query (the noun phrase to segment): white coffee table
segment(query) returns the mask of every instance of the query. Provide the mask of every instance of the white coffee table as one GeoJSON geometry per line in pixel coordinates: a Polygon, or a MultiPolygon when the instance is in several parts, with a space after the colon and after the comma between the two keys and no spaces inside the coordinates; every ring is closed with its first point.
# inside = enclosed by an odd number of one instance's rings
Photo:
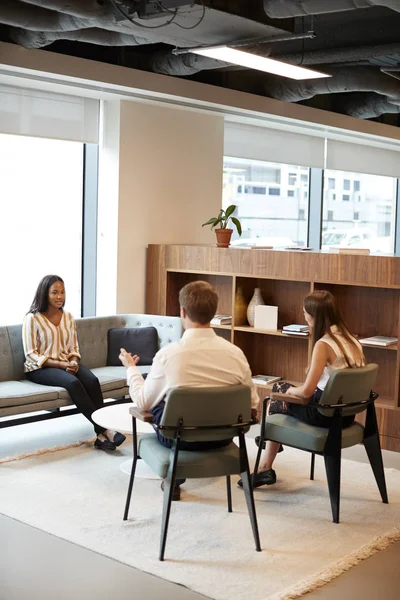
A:
{"type": "MultiPolygon", "coordinates": [[[[92,413],[92,419],[99,425],[107,429],[118,431],[125,434],[132,434],[132,418],[128,410],[132,406],[131,402],[128,403],[106,406],[92,413]]],[[[150,468],[143,460],[138,460],[136,466],[135,477],[139,477],[149,479],[159,479],[150,468]]],[[[137,434],[139,438],[142,433],[154,433],[154,429],[150,424],[137,420],[137,434]]],[[[132,458],[121,463],[120,467],[123,472],[130,475],[132,466],[132,458]]]]}

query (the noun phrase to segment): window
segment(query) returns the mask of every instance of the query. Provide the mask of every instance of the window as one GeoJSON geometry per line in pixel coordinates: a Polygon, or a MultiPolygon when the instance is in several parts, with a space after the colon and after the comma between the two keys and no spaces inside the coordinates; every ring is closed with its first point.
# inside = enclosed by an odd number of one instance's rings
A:
{"type": "Polygon", "coordinates": [[[351,184],[350,180],[346,179],[344,179],[343,184],[343,189],[347,191],[349,191],[351,189],[350,184],[351,184]]]}
{"type": "Polygon", "coordinates": [[[336,200],[336,194],[334,194],[336,193],[332,194],[332,199],[333,201],[336,200]]]}
{"type": "Polygon", "coordinates": [[[328,189],[330,190],[334,190],[335,188],[335,184],[336,182],[334,178],[329,178],[328,181],[328,189]]]}
{"type": "Polygon", "coordinates": [[[0,262],[0,272],[2,291],[0,298],[0,324],[20,323],[28,310],[40,279],[46,274],[55,273],[65,280],[67,295],[66,308],[78,318],[81,313],[82,214],[83,202],[83,144],[81,143],[0,134],[0,220],[3,225],[0,240],[0,256],[9,258],[0,262]]]}
{"type": "Polygon", "coordinates": [[[309,169],[299,166],[271,163],[264,161],[224,157],[223,193],[223,209],[232,204],[237,204],[237,215],[241,222],[244,235],[239,239],[235,231],[232,238],[232,245],[247,244],[272,245],[276,247],[283,247],[297,244],[307,246],[309,179],[309,169]]]}
{"type": "Polygon", "coordinates": [[[272,196],[280,196],[280,189],[278,188],[269,188],[269,195],[272,196]]]}
{"type": "Polygon", "coordinates": [[[328,249],[332,247],[367,247],[373,252],[391,253],[394,249],[394,222],[396,191],[396,178],[373,175],[326,170],[324,176],[323,213],[323,231],[321,245],[322,249],[328,249]],[[335,210],[333,215],[333,206],[338,207],[333,203],[330,179],[336,180],[336,189],[340,189],[343,181],[343,189],[350,183],[350,187],[353,191],[342,195],[343,204],[340,202],[340,210],[335,210]]]}

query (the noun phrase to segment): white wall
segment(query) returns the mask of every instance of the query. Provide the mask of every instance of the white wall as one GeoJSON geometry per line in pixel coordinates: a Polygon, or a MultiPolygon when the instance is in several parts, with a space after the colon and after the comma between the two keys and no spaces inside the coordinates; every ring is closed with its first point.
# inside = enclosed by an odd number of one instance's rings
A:
{"type": "MultiPolygon", "coordinates": [[[[222,202],[222,180],[224,124],[223,117],[179,108],[173,108],[137,101],[122,101],[120,105],[119,156],[118,236],[117,267],[116,312],[144,312],[145,306],[147,245],[151,243],[215,243],[214,234],[209,228],[201,228],[202,223],[218,213],[222,202]]],[[[104,265],[99,264],[99,275],[104,265]]]]}

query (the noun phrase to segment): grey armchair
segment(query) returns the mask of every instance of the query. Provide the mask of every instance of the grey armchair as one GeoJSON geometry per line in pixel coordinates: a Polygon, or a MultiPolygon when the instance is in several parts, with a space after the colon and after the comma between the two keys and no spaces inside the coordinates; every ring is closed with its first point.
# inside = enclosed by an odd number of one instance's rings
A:
{"type": "MultiPolygon", "coordinates": [[[[254,472],[257,472],[262,450],[268,440],[304,450],[312,453],[310,479],[314,479],[315,454],[322,455],[324,459],[332,511],[333,522],[339,523],[340,495],[341,450],[360,443],[364,444],[381,496],[383,503],[388,503],[388,499],[374,402],[378,395],[371,391],[375,383],[379,365],[370,364],[364,367],[355,369],[348,368],[336,371],[332,374],[318,404],[314,406],[321,414],[332,417],[329,429],[309,425],[291,416],[283,414],[275,414],[267,416],[267,407],[269,396],[264,399],[259,446],[254,472]],[[350,426],[342,429],[342,417],[359,413],[366,411],[365,427],[357,421],[350,426]]],[[[273,398],[304,405],[308,401],[283,394],[272,394],[273,398]]]]}
{"type": "Polygon", "coordinates": [[[164,559],[174,480],[180,478],[226,477],[228,512],[232,512],[232,504],[230,475],[239,473],[242,480],[257,552],[261,549],[247,453],[244,435],[252,424],[251,415],[251,395],[249,386],[234,386],[214,388],[180,388],[172,390],[168,394],[160,428],[163,436],[175,440],[171,450],[161,445],[155,433],[145,434],[141,436],[137,445],[136,419],[152,422],[152,413],[142,413],[136,407],[131,407],[133,426],[133,461],[124,514],[124,521],[128,518],[132,489],[134,482],[136,465],[139,455],[164,482],[163,509],[159,560],[164,559]],[[214,441],[230,439],[239,436],[239,447],[233,442],[218,449],[197,451],[180,450],[180,442],[214,441]]]}

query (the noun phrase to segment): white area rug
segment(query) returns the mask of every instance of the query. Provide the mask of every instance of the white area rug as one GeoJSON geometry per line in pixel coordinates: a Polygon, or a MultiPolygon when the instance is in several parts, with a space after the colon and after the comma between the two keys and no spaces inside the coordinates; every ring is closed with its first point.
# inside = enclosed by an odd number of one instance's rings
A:
{"type": "MultiPolygon", "coordinates": [[[[294,598],[325,583],[372,553],[400,537],[400,472],[391,468],[386,471],[390,505],[383,505],[369,465],[343,459],[341,524],[333,524],[322,458],[316,457],[316,481],[309,481],[309,456],[305,453],[287,448],[278,457],[276,464],[278,484],[255,492],[262,548],[262,553],[255,552],[251,528],[242,491],[233,485],[233,514],[227,514],[225,479],[190,480],[185,484],[181,502],[173,503],[164,564],[158,561],[162,503],[159,481],[137,479],[134,488],[129,521],[123,522],[122,517],[128,478],[119,469],[120,462],[131,455],[130,445],[113,454],[97,452],[85,444],[79,447],[36,456],[0,465],[0,512],[30,525],[158,576],[183,585],[216,600],[247,599],[257,600],[294,598]]],[[[254,460],[256,447],[251,439],[249,449],[254,460]]]]}

